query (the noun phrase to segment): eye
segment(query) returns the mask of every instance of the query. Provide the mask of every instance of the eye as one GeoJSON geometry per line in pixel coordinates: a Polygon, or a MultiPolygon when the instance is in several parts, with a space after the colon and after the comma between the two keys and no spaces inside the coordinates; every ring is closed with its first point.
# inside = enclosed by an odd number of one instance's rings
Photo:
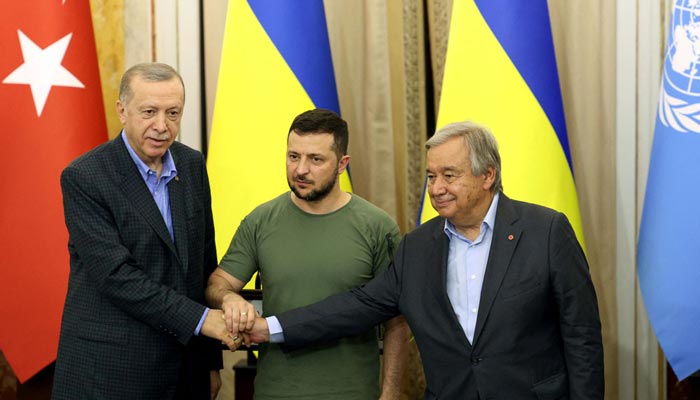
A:
{"type": "Polygon", "coordinates": [[[427,179],[429,184],[435,183],[434,182],[436,178],[434,174],[427,174],[427,179]]]}
{"type": "Polygon", "coordinates": [[[172,110],[168,112],[168,118],[172,120],[177,120],[179,117],[179,111],[172,110]]]}
{"type": "Polygon", "coordinates": [[[155,110],[151,109],[145,109],[147,110],[143,110],[142,113],[144,116],[145,117],[149,118],[155,115],[155,110]]]}
{"type": "Polygon", "coordinates": [[[324,160],[320,157],[314,157],[313,156],[312,161],[317,164],[322,162],[324,160]]]}
{"type": "Polygon", "coordinates": [[[298,156],[297,154],[289,153],[288,155],[288,159],[292,161],[297,161],[299,157],[298,156]]]}

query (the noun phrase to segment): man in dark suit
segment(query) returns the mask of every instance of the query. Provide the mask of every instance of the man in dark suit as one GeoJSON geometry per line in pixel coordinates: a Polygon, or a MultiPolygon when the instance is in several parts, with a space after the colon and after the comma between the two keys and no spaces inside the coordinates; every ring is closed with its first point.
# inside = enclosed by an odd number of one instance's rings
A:
{"type": "Polygon", "coordinates": [[[427,142],[428,190],[432,205],[440,214],[406,236],[397,251],[393,266],[368,284],[310,306],[256,321],[246,341],[282,340],[288,352],[310,343],[353,334],[394,316],[404,314],[412,330],[421,353],[427,381],[425,399],[602,399],[604,395],[603,353],[597,301],[584,254],[566,217],[561,213],[539,206],[509,199],[502,191],[499,155],[495,138],[486,128],[469,122],[445,126],[427,142]]]}
{"type": "Polygon", "coordinates": [[[218,372],[222,366],[220,341],[235,348],[234,339],[227,334],[221,311],[207,309],[204,305],[204,291],[208,277],[217,265],[208,179],[202,154],[174,141],[179,132],[184,102],[184,85],[180,76],[173,68],[164,64],[148,63],[131,67],[122,78],[117,109],[123,130],[119,136],[74,160],[63,172],[61,177],[66,225],[69,232],[70,276],[62,323],[52,397],[59,399],[211,399],[221,384],[218,372]]]}

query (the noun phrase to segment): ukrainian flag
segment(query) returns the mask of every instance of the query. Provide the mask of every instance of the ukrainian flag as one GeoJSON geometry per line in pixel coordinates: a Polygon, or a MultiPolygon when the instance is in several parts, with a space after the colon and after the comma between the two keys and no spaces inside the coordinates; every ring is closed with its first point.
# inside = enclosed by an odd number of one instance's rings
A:
{"type": "MultiPolygon", "coordinates": [[[[208,168],[212,193],[212,205],[215,223],[218,255],[222,256],[228,248],[231,239],[241,220],[258,205],[288,190],[285,168],[286,139],[289,127],[298,114],[313,108],[325,108],[340,113],[323,3],[322,0],[269,1],[255,0],[230,0],[228,8],[208,158],[208,168]]],[[[351,191],[348,177],[345,173],[341,178],[341,188],[351,191]]]]}
{"type": "MultiPolygon", "coordinates": [[[[512,198],[542,205],[561,211],[568,217],[582,246],[584,241],[561,96],[550,24],[546,0],[515,2],[507,0],[454,1],[438,120],[438,127],[457,121],[470,120],[488,126],[497,138],[502,159],[502,173],[505,192],[512,198]]],[[[437,215],[425,193],[419,217],[421,223],[437,215]]]]}

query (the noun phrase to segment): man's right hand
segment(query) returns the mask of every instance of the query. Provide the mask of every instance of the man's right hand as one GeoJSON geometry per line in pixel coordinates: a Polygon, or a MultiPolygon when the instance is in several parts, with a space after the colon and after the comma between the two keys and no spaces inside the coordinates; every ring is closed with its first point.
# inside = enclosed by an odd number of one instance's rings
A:
{"type": "Polygon", "coordinates": [[[252,327],[244,333],[244,339],[248,347],[252,343],[260,343],[269,342],[270,336],[267,320],[262,317],[258,316],[254,319],[254,323],[252,327]]]}

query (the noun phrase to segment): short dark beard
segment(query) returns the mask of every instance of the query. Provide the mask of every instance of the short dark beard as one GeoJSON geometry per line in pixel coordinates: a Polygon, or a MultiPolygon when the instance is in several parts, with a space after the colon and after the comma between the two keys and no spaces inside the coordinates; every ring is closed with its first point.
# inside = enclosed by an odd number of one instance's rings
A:
{"type": "Polygon", "coordinates": [[[311,190],[306,196],[302,196],[296,187],[294,186],[293,181],[287,181],[290,188],[296,196],[298,198],[308,202],[317,202],[325,198],[329,195],[333,188],[337,180],[338,176],[337,174],[334,174],[333,179],[325,186],[317,190],[311,190]]]}

